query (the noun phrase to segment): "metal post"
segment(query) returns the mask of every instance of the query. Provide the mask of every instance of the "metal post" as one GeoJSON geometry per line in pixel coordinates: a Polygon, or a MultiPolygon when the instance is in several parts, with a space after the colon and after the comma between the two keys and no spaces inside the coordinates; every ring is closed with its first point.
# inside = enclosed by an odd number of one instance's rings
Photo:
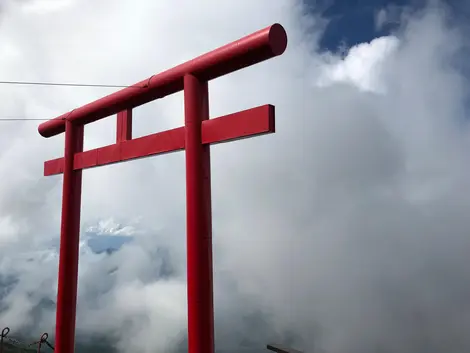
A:
{"type": "Polygon", "coordinates": [[[213,311],[212,258],[211,190],[210,181],[210,145],[202,145],[201,135],[202,121],[209,118],[208,93],[208,87],[207,82],[202,82],[193,75],[187,74],[184,78],[185,128],[186,176],[187,220],[187,278],[188,312],[188,353],[214,353],[214,347],[213,322],[214,318],[213,311]]]}
{"type": "Polygon", "coordinates": [[[83,127],[66,120],[65,135],[65,142],[62,205],[62,213],[60,243],[60,255],[58,281],[58,287],[56,321],[56,353],[73,353],[74,349],[76,314],[77,288],[79,251],[80,210],[81,204],[82,170],[73,170],[74,154],[83,151],[83,127]]]}

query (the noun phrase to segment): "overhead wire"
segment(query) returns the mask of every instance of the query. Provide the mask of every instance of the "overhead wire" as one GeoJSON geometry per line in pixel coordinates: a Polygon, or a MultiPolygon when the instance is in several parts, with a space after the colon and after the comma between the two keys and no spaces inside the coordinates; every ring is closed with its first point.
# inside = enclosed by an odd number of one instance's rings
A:
{"type": "Polygon", "coordinates": [[[41,118],[19,118],[21,117],[15,118],[1,118],[0,116],[0,121],[46,121],[51,119],[41,118]]]}
{"type": "MultiPolygon", "coordinates": [[[[144,86],[128,85],[97,84],[82,83],[70,82],[53,82],[31,81],[12,81],[0,80],[0,85],[18,85],[41,86],[47,86],[70,87],[77,87],[100,88],[134,88],[138,89],[145,88],[144,86]]],[[[25,121],[46,121],[51,119],[49,118],[32,118],[10,117],[0,118],[0,122],[25,121]]]]}
{"type": "Polygon", "coordinates": [[[144,88],[144,87],[132,85],[122,85],[100,84],[77,83],[71,82],[51,82],[29,81],[0,81],[0,84],[11,85],[22,85],[45,86],[58,86],[79,87],[83,87],[106,88],[144,88]]]}

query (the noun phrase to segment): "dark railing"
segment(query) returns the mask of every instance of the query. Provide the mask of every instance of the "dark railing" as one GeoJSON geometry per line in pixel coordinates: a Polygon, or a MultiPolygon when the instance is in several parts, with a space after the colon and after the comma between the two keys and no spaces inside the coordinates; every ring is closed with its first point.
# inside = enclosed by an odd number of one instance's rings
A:
{"type": "Polygon", "coordinates": [[[47,346],[50,350],[54,351],[54,347],[48,340],[48,333],[43,333],[38,341],[29,344],[21,342],[21,341],[10,336],[9,337],[10,330],[7,326],[1,331],[0,342],[0,353],[14,353],[27,352],[31,353],[35,352],[40,353],[42,352],[42,347],[47,346]]]}
{"type": "MultiPolygon", "coordinates": [[[[41,353],[44,346],[48,347],[50,351],[54,351],[54,347],[48,340],[48,333],[43,333],[38,341],[33,342],[29,344],[25,344],[19,340],[9,336],[10,331],[9,327],[5,327],[1,332],[0,341],[0,353],[14,353],[27,352],[31,353],[35,352],[37,353],[41,353]]],[[[265,347],[269,350],[276,353],[304,353],[301,351],[275,344],[269,344],[265,347]]]]}

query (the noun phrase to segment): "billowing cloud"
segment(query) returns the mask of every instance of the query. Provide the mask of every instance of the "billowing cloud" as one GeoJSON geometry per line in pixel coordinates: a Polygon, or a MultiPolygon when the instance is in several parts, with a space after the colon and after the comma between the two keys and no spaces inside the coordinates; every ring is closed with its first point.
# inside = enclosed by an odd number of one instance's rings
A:
{"type": "MultiPolygon", "coordinates": [[[[212,153],[216,326],[218,350],[262,349],[267,340],[280,340],[309,351],[354,352],[406,352],[462,351],[470,346],[466,328],[470,317],[468,261],[470,196],[469,133],[466,112],[469,86],[458,56],[468,48],[458,24],[449,22],[443,6],[431,5],[424,11],[405,17],[398,32],[352,48],[344,58],[318,51],[317,45],[324,21],[307,13],[301,2],[264,0],[229,2],[159,1],[117,2],[116,1],[6,1],[0,29],[0,65],[3,78],[14,80],[130,84],[272,23],[281,22],[289,34],[289,46],[284,56],[217,80],[210,85],[211,113],[213,117],[267,103],[276,104],[277,134],[213,147],[212,153]]],[[[117,338],[117,349],[147,352],[183,346],[186,325],[184,191],[184,155],[180,153],[87,171],[84,178],[82,223],[84,228],[111,217],[138,230],[134,240],[112,255],[92,253],[84,242],[81,249],[78,328],[80,335],[102,334],[117,338]]],[[[62,154],[63,138],[42,139],[37,133],[37,121],[0,122],[0,274],[18,279],[4,295],[0,322],[13,327],[30,327],[33,333],[53,328],[53,306],[43,305],[44,298],[54,299],[58,262],[53,250],[59,231],[61,177],[42,178],[42,161],[62,154]]],[[[0,117],[48,118],[70,110],[113,90],[47,87],[1,86],[2,103],[0,117]]],[[[182,94],[134,109],[136,137],[183,124],[182,94]]],[[[86,128],[86,149],[112,143],[115,132],[113,117],[86,128]]]]}

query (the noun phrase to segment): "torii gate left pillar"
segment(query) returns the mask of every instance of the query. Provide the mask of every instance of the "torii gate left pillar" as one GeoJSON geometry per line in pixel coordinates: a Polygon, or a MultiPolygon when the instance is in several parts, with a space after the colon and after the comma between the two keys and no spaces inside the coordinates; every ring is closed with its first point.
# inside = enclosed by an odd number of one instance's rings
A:
{"type": "Polygon", "coordinates": [[[39,133],[46,138],[65,132],[65,146],[64,157],[45,162],[45,176],[63,173],[62,217],[61,225],[55,348],[56,353],[74,353],[77,290],[82,173],[83,169],[115,163],[184,149],[186,154],[187,242],[188,339],[189,353],[214,353],[212,263],[212,243],[210,165],[210,144],[219,143],[262,134],[274,132],[274,106],[266,105],[209,120],[208,82],[213,79],[282,54],[287,47],[287,36],[283,27],[276,24],[166,71],[39,125],[39,133]],[[132,108],[177,92],[184,89],[185,126],[132,140],[132,108]],[[115,144],[83,152],[84,125],[117,113],[117,135],[115,144]]]}

